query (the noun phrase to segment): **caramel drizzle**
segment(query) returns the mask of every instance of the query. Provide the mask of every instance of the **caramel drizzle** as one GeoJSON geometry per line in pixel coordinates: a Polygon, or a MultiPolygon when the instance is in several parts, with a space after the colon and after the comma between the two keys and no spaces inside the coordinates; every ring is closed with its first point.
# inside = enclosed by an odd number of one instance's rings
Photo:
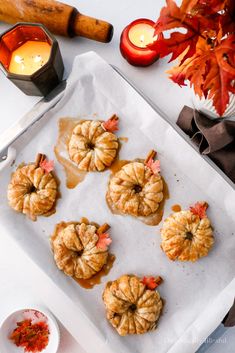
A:
{"type": "Polygon", "coordinates": [[[180,212],[182,208],[181,207],[179,204],[176,204],[171,207],[171,208],[173,212],[180,212]]]}

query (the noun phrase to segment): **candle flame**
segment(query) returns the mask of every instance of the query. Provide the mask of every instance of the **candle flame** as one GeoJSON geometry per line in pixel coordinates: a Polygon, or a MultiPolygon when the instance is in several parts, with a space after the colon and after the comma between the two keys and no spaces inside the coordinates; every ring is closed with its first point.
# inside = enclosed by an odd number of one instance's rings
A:
{"type": "Polygon", "coordinates": [[[140,40],[143,44],[144,43],[145,37],[146,36],[142,35],[140,36],[140,40]]]}
{"type": "Polygon", "coordinates": [[[21,63],[25,60],[20,56],[16,55],[14,59],[16,63],[21,63]]]}
{"type": "Polygon", "coordinates": [[[42,59],[41,55],[36,55],[34,58],[34,62],[38,63],[38,62],[42,61],[42,59]]]}

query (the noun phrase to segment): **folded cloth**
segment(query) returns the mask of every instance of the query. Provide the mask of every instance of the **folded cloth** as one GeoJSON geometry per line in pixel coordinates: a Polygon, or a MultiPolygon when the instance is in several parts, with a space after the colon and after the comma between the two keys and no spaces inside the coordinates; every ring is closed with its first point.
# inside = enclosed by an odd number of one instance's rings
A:
{"type": "Polygon", "coordinates": [[[223,323],[225,327],[231,327],[235,326],[235,301],[234,299],[234,303],[228,314],[224,318],[222,323],[223,323]]]}
{"type": "Polygon", "coordinates": [[[200,153],[203,154],[208,155],[223,172],[235,183],[235,121],[218,118],[218,119],[213,120],[202,113],[189,107],[184,106],[178,118],[177,125],[198,145],[200,153]]]}

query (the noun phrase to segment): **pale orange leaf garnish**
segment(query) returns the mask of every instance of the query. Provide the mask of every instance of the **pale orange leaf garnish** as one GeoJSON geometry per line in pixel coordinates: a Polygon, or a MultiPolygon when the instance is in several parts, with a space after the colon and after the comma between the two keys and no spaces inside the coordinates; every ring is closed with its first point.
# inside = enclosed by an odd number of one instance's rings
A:
{"type": "Polygon", "coordinates": [[[54,168],[54,162],[52,159],[51,161],[44,159],[44,160],[40,162],[39,166],[46,172],[46,174],[50,173],[54,168]]]}
{"type": "Polygon", "coordinates": [[[111,244],[112,240],[109,235],[108,233],[104,233],[102,234],[98,234],[99,238],[96,244],[96,247],[102,250],[107,250],[108,246],[111,244]]]}
{"type": "Polygon", "coordinates": [[[157,288],[160,284],[162,281],[161,277],[148,277],[144,276],[141,281],[148,289],[153,290],[157,288]]]}
{"type": "Polygon", "coordinates": [[[205,202],[197,202],[195,205],[190,207],[190,211],[195,215],[199,216],[200,219],[206,218],[207,217],[206,212],[206,211],[208,207],[207,203],[205,202]]]}
{"type": "Polygon", "coordinates": [[[118,131],[119,127],[118,126],[119,120],[117,116],[115,115],[113,116],[102,124],[103,129],[109,132],[113,132],[118,131]]]}
{"type": "Polygon", "coordinates": [[[158,160],[154,161],[151,157],[146,163],[146,165],[152,172],[152,173],[156,175],[157,174],[160,172],[160,161],[158,160]]]}

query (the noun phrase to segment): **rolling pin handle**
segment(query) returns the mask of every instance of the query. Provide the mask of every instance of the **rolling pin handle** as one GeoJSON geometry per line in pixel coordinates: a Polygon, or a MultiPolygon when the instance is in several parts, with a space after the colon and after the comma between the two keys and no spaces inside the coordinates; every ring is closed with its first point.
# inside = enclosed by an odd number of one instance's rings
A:
{"type": "Polygon", "coordinates": [[[74,35],[75,35],[95,40],[100,42],[107,43],[111,41],[112,39],[114,30],[112,25],[109,23],[105,21],[90,17],[77,12],[75,17],[73,21],[73,27],[74,35]]]}

